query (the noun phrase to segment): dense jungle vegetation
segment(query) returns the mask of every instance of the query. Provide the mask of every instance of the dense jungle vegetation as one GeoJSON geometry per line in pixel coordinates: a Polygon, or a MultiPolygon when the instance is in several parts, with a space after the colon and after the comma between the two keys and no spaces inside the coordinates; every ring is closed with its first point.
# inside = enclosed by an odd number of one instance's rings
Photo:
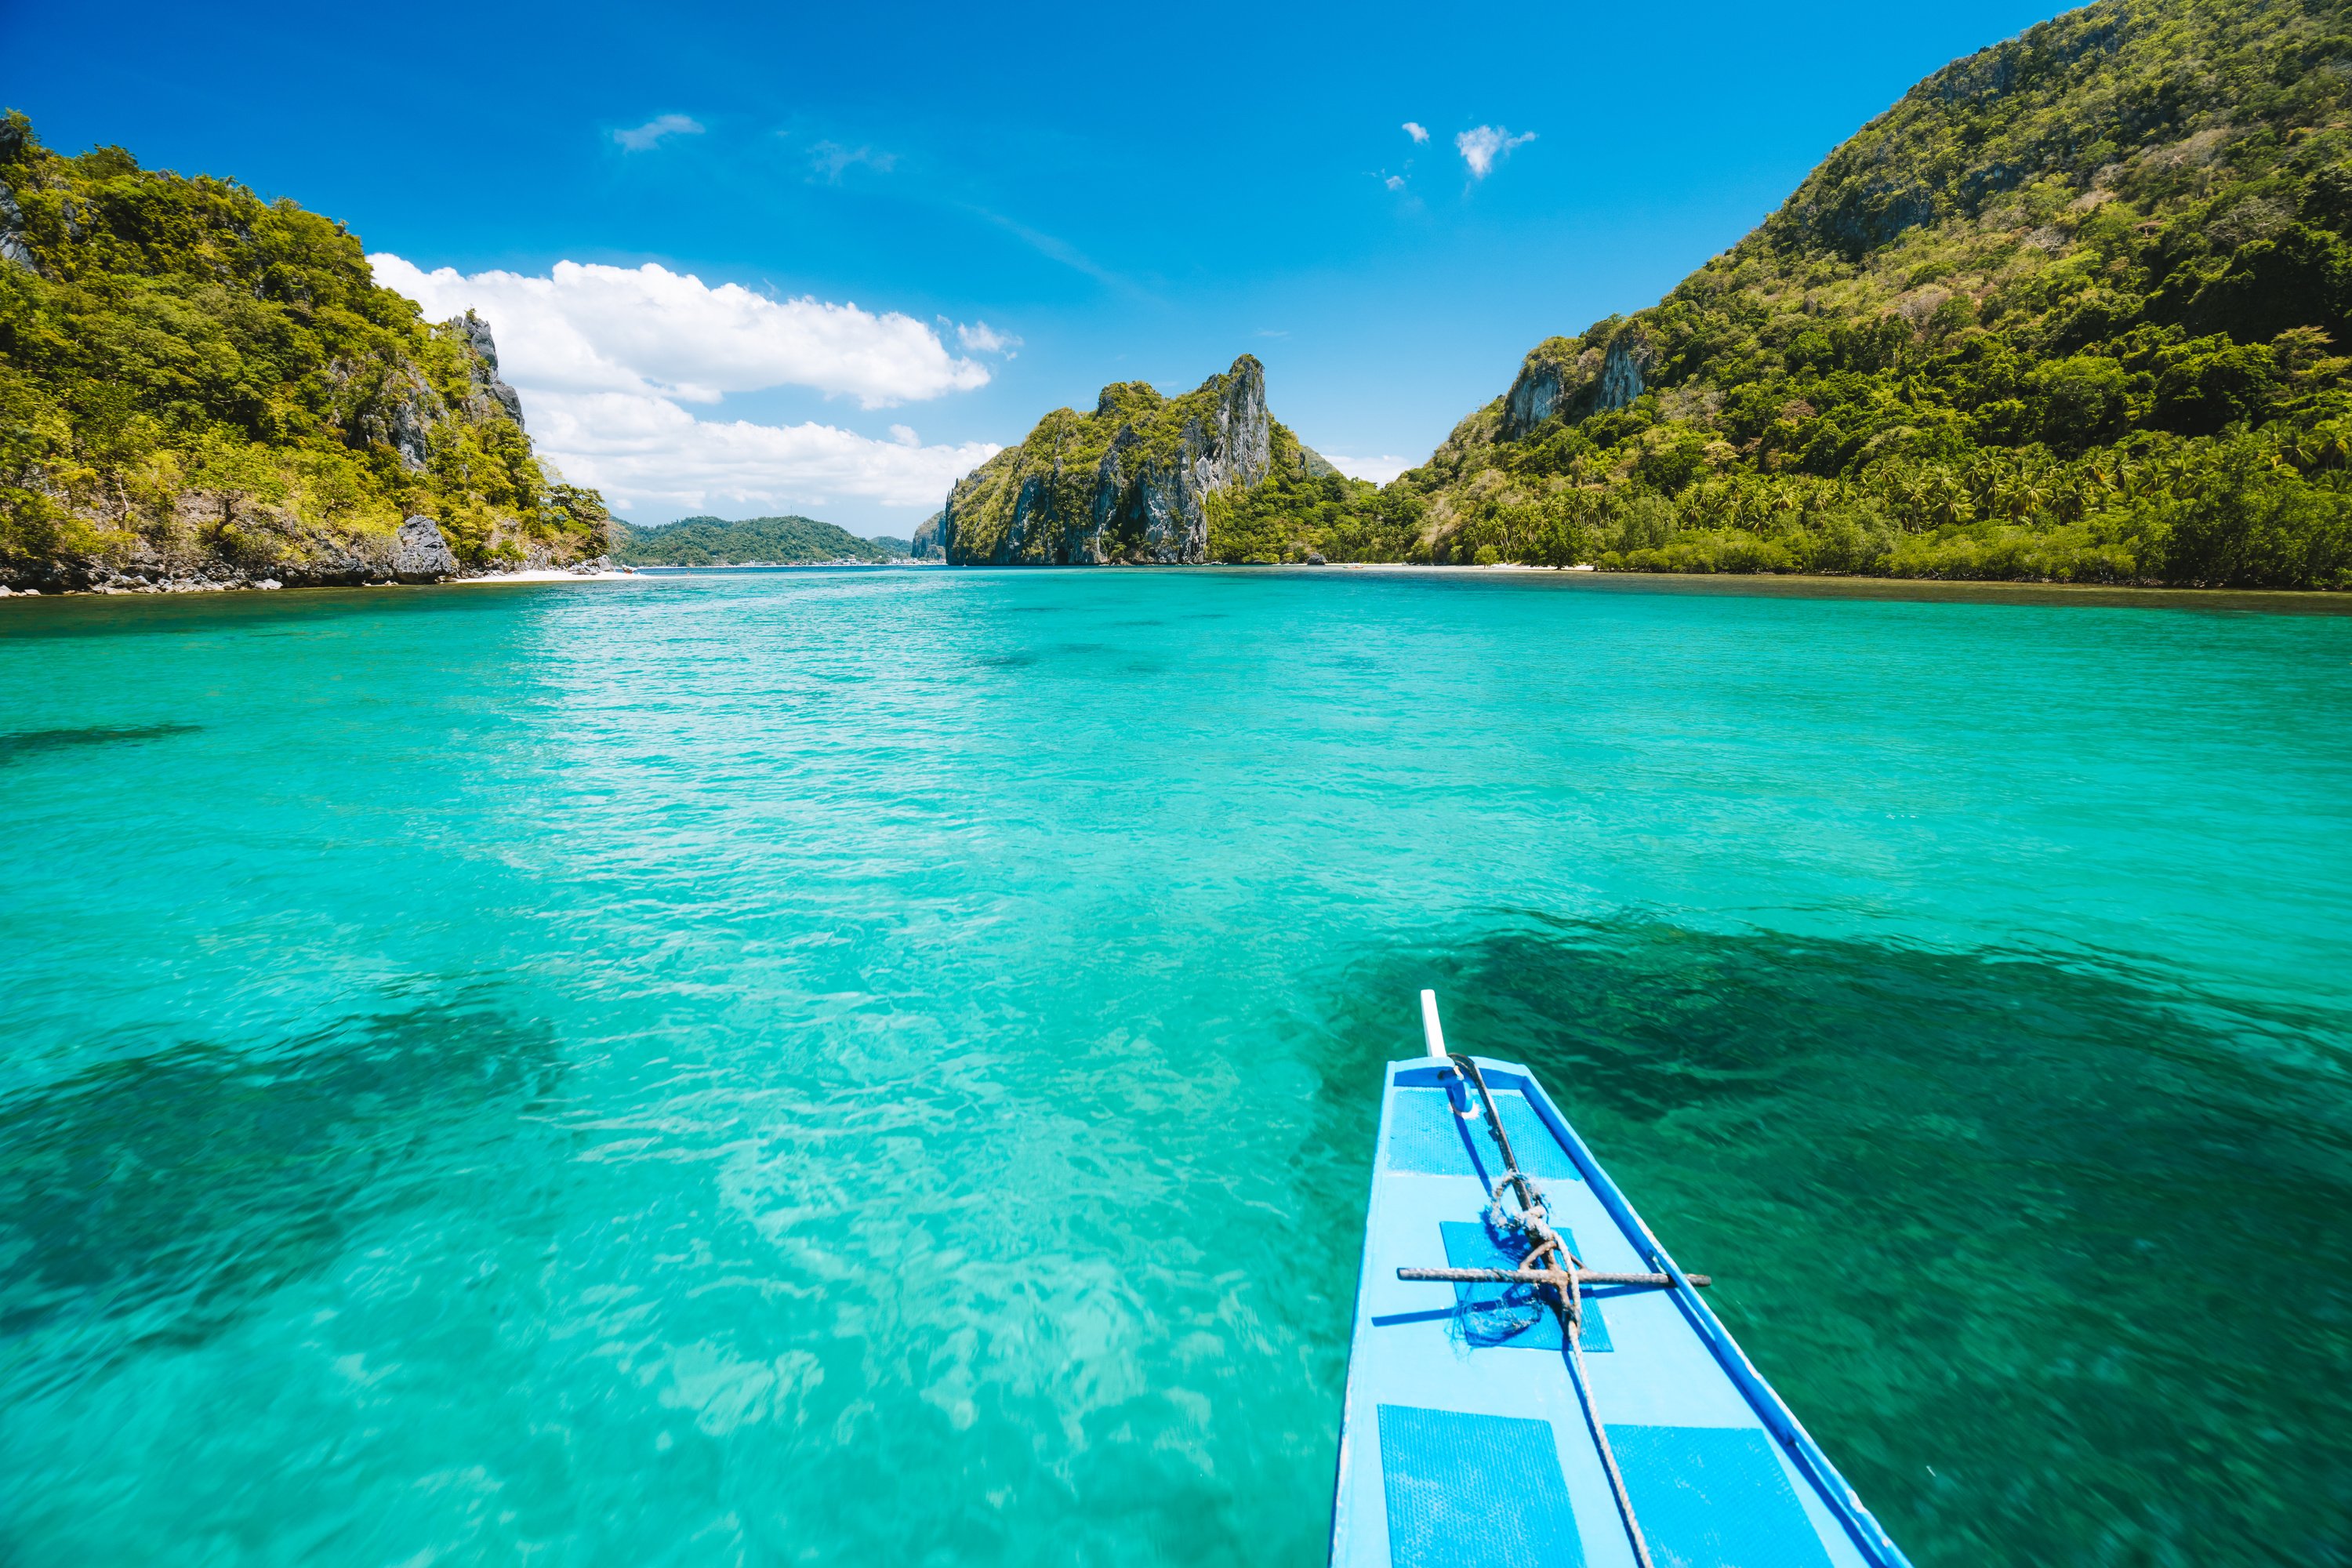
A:
{"type": "Polygon", "coordinates": [[[572,555],[602,549],[606,513],[597,493],[559,483],[535,458],[478,321],[428,326],[409,300],[374,283],[357,236],[286,199],[268,204],[233,182],[145,170],[120,147],[65,158],[42,147],[23,114],[0,119],[0,563],[117,556],[141,549],[264,561],[301,557],[325,539],[383,538],[412,512],[436,517],[460,559],[478,564],[520,557],[530,548],[572,555]]]}
{"type": "Polygon", "coordinates": [[[908,555],[907,541],[861,539],[835,525],[795,515],[729,521],[709,516],[688,518],[668,524],[642,527],[615,522],[614,561],[637,565],[817,564],[845,561],[877,563],[908,555]]]}
{"type": "Polygon", "coordinates": [[[1668,571],[1793,571],[2267,586],[2352,586],[2352,11],[2301,0],[2101,0],[1939,70],[1830,156],[1765,224],[1650,309],[1537,347],[1510,393],[1466,419],[1428,463],[1372,497],[1346,486],[1281,503],[1270,522],[1223,541],[1225,560],[1340,556],[1572,563],[1668,571]]]}

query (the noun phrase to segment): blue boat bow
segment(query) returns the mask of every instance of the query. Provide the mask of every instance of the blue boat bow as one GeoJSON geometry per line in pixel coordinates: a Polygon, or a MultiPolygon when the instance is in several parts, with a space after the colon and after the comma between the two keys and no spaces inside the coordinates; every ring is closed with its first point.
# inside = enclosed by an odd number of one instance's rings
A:
{"type": "Polygon", "coordinates": [[[1336,1568],[1522,1568],[1589,1563],[1608,1568],[1908,1568],[1908,1562],[1748,1358],[1524,1065],[1446,1053],[1433,994],[1422,994],[1427,1055],[1388,1064],[1350,1352],[1329,1558],[1336,1568]]]}

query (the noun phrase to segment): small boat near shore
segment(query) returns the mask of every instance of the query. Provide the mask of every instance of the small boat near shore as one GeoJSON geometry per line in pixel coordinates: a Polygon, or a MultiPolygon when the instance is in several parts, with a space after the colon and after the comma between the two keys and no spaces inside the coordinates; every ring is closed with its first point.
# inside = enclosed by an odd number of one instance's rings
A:
{"type": "Polygon", "coordinates": [[[1700,1297],[1706,1277],[1685,1274],[1659,1243],[1525,1066],[1447,1050],[1433,992],[1422,993],[1426,1055],[1388,1064],[1352,1336],[1329,1554],[1335,1568],[1508,1568],[1583,1564],[1604,1568],[1909,1568],[1905,1557],[1700,1297]]]}

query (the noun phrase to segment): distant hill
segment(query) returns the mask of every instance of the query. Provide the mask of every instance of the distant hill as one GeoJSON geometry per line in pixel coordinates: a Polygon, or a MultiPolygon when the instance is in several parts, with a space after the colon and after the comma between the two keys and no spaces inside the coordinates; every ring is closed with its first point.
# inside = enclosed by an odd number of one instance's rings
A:
{"type": "Polygon", "coordinates": [[[1426,505],[1419,557],[1684,570],[1820,572],[2352,588],[2352,18],[2332,0],[2100,0],[1938,70],[1833,153],[1760,227],[1685,280],[1659,305],[1538,344],[1507,393],[1465,420],[1428,463],[1389,488],[1426,505]]]}
{"type": "Polygon", "coordinates": [[[664,525],[640,527],[615,522],[614,560],[628,565],[824,564],[842,561],[879,563],[906,556],[906,541],[861,539],[836,526],[801,516],[780,516],[732,521],[702,515],[664,525]]]}

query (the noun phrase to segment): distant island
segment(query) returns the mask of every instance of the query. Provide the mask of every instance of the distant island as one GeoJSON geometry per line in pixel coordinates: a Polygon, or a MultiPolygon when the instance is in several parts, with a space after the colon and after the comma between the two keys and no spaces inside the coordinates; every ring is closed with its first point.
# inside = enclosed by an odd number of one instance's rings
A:
{"type": "Polygon", "coordinates": [[[836,526],[802,516],[789,515],[731,521],[699,515],[667,524],[643,527],[614,521],[612,559],[620,564],[640,566],[803,565],[850,563],[878,564],[908,559],[912,549],[908,541],[889,538],[862,539],[836,526]]]}

